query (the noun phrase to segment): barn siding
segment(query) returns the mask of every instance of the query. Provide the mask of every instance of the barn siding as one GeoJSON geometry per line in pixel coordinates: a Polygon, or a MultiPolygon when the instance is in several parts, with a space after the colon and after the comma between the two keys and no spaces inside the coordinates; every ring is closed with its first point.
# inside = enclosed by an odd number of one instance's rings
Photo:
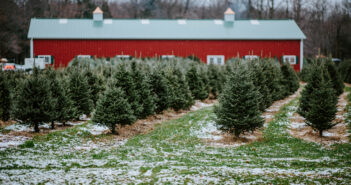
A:
{"type": "MultiPolygon", "coordinates": [[[[263,57],[276,57],[280,59],[282,55],[295,55],[300,58],[300,40],[213,40],[54,40],[44,39],[40,40],[36,39],[34,42],[34,55],[51,55],[55,57],[55,67],[66,66],[76,55],[90,55],[98,57],[113,57],[120,54],[129,55],[136,57],[151,57],[163,55],[172,55],[184,57],[193,55],[198,57],[205,63],[208,55],[224,55],[226,60],[230,58],[235,57],[239,54],[240,57],[251,53],[263,57]]],[[[296,71],[300,71],[300,65],[298,64],[293,66],[296,71]]]]}

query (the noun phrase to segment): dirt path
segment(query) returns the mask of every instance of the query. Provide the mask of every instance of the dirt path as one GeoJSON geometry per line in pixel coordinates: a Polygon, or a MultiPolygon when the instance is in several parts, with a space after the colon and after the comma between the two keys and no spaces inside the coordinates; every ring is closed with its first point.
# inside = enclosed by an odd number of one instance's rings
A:
{"type": "Polygon", "coordinates": [[[347,97],[348,93],[344,92],[343,94],[339,96],[337,107],[337,111],[336,118],[334,121],[335,123],[339,123],[331,129],[323,132],[323,137],[319,137],[319,134],[310,127],[306,125],[305,120],[302,116],[295,112],[290,119],[291,122],[289,126],[289,133],[294,137],[302,139],[306,141],[318,143],[322,144],[326,146],[329,146],[336,143],[345,143],[349,142],[349,138],[348,127],[344,124],[345,118],[345,108],[347,104],[347,97]]]}

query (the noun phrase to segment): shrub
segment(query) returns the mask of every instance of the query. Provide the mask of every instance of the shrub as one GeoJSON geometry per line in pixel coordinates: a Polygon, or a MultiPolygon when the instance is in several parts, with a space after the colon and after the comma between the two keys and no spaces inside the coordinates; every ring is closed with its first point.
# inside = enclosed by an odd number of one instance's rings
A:
{"type": "Polygon", "coordinates": [[[252,131],[262,126],[264,122],[261,116],[259,108],[259,93],[248,74],[248,69],[239,69],[234,73],[232,74],[226,84],[223,92],[220,96],[219,101],[219,105],[215,107],[215,113],[217,117],[216,122],[220,129],[232,133],[237,137],[242,133],[248,131],[252,131]]]}

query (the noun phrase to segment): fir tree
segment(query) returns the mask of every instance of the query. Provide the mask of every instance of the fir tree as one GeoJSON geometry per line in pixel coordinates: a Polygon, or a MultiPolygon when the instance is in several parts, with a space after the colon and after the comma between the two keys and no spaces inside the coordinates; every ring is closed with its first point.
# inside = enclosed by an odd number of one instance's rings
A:
{"type": "Polygon", "coordinates": [[[0,119],[3,121],[8,121],[10,117],[11,98],[10,92],[10,88],[8,84],[8,78],[7,78],[5,73],[1,71],[0,72],[0,119]]]}
{"type": "Polygon", "coordinates": [[[259,103],[259,93],[252,83],[252,79],[248,76],[248,71],[244,69],[238,69],[237,72],[233,73],[230,77],[228,82],[226,83],[225,88],[219,99],[219,105],[215,109],[215,113],[217,117],[216,122],[220,129],[232,133],[237,137],[242,133],[248,131],[252,131],[262,126],[264,122],[261,116],[258,103],[259,103]]]}
{"type": "Polygon", "coordinates": [[[123,125],[130,124],[134,122],[136,118],[134,117],[133,112],[129,103],[123,90],[112,85],[112,86],[105,91],[100,97],[97,103],[96,111],[95,112],[92,121],[106,126],[110,129],[113,134],[116,134],[115,127],[116,129],[116,124],[123,125]]]}
{"type": "Polygon", "coordinates": [[[138,103],[141,107],[141,112],[137,114],[136,113],[137,118],[144,118],[150,115],[154,114],[154,113],[156,106],[154,102],[154,97],[152,93],[151,95],[151,89],[149,80],[150,80],[138,67],[136,62],[132,62],[131,66],[132,74],[136,89],[135,90],[138,96],[136,97],[138,97],[137,101],[139,101],[138,103]]]}
{"type": "Polygon", "coordinates": [[[306,118],[306,124],[310,126],[314,129],[319,131],[319,135],[322,136],[324,130],[331,128],[336,125],[331,122],[334,120],[337,111],[336,107],[337,101],[337,96],[335,91],[332,87],[332,85],[328,76],[323,74],[328,72],[322,70],[320,66],[316,66],[312,73],[310,78],[310,82],[306,86],[301,95],[300,104],[298,111],[300,114],[306,118]]]}
{"type": "Polygon", "coordinates": [[[168,84],[170,88],[171,92],[170,101],[170,107],[177,111],[181,109],[189,109],[194,103],[194,101],[192,97],[191,92],[183,74],[182,73],[177,67],[174,67],[167,75],[168,84]]]}
{"type": "Polygon", "coordinates": [[[255,87],[258,91],[259,93],[257,97],[260,111],[264,111],[267,107],[267,105],[270,105],[272,101],[272,96],[269,89],[267,85],[267,80],[265,75],[264,74],[262,66],[258,61],[248,61],[248,68],[249,68],[251,72],[250,75],[253,83],[255,87]]]}
{"type": "Polygon", "coordinates": [[[75,119],[79,119],[79,115],[80,116],[84,114],[89,115],[91,112],[93,107],[93,103],[91,99],[91,95],[88,83],[86,79],[76,68],[69,76],[69,88],[68,95],[71,99],[74,106],[76,110],[75,115],[75,119]]]}
{"type": "Polygon", "coordinates": [[[283,86],[284,87],[282,91],[284,97],[294,93],[294,92],[298,90],[299,86],[299,82],[297,76],[295,72],[290,65],[291,64],[283,64],[281,67],[281,71],[283,76],[281,82],[281,83],[283,86]]]}
{"type": "Polygon", "coordinates": [[[35,132],[39,132],[39,124],[46,122],[51,121],[51,116],[48,110],[52,110],[52,97],[49,85],[47,80],[43,76],[39,74],[39,69],[34,68],[33,73],[29,78],[24,80],[19,86],[16,93],[14,100],[14,104],[12,114],[15,119],[20,120],[22,124],[28,124],[34,127],[35,132]]]}
{"type": "Polygon", "coordinates": [[[213,64],[210,64],[208,67],[208,76],[209,80],[210,92],[214,98],[217,98],[219,94],[222,91],[223,87],[223,82],[225,81],[225,77],[221,70],[220,71],[219,67],[213,64]]]}
{"type": "Polygon", "coordinates": [[[202,79],[201,78],[199,71],[198,73],[197,65],[196,65],[193,63],[192,63],[189,70],[187,71],[186,75],[186,79],[189,86],[189,88],[194,99],[201,100],[203,100],[207,98],[208,97],[208,93],[205,85],[202,79]]]}
{"type": "Polygon", "coordinates": [[[59,101],[62,105],[63,109],[59,117],[58,116],[58,121],[62,122],[64,127],[65,126],[67,121],[75,119],[77,114],[80,114],[78,113],[77,112],[77,107],[74,106],[72,99],[70,96],[69,83],[69,78],[68,78],[64,76],[60,78],[60,83],[63,89],[62,93],[63,95],[59,101]]]}
{"type": "Polygon", "coordinates": [[[155,108],[156,113],[159,113],[169,108],[170,96],[170,92],[164,72],[161,68],[157,68],[151,75],[150,77],[151,89],[151,93],[155,95],[155,99],[156,109],[155,108]]]}
{"type": "Polygon", "coordinates": [[[340,74],[335,65],[329,58],[324,64],[324,66],[329,75],[331,79],[331,84],[332,82],[333,87],[337,94],[338,95],[342,94],[344,89],[344,84],[340,74]]]}
{"type": "Polygon", "coordinates": [[[134,81],[133,76],[131,72],[127,70],[127,67],[125,63],[122,63],[117,66],[117,70],[114,75],[114,76],[116,87],[120,87],[124,92],[127,96],[128,101],[136,117],[142,113],[143,109],[142,105],[140,105],[140,96],[137,94],[136,85],[134,81]]]}
{"type": "Polygon", "coordinates": [[[102,85],[103,83],[101,79],[89,69],[88,69],[84,71],[83,75],[87,80],[89,87],[90,93],[90,97],[93,102],[94,106],[96,105],[96,102],[98,98],[100,93],[103,89],[102,85]]]}

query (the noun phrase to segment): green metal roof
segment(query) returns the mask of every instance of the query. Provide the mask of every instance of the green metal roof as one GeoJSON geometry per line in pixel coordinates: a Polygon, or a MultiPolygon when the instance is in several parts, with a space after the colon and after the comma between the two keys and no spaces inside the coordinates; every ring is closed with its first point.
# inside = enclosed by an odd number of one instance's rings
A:
{"type": "Polygon", "coordinates": [[[94,21],[91,19],[41,19],[33,18],[31,21],[28,36],[28,38],[41,39],[170,39],[218,40],[252,40],[256,39],[263,40],[267,40],[271,39],[276,40],[298,40],[306,38],[304,34],[294,20],[236,20],[233,24],[219,20],[177,20],[133,19],[105,19],[102,21],[94,21]]]}

